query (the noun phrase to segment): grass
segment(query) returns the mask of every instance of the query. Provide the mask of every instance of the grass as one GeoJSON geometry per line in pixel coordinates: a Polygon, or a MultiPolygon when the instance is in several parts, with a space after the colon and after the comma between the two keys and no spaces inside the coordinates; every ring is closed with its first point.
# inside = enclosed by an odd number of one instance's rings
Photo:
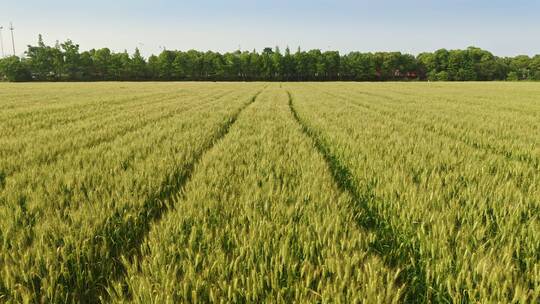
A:
{"type": "Polygon", "coordinates": [[[540,86],[533,83],[218,83],[99,83],[91,84],[0,84],[0,303],[184,302],[421,303],[534,303],[540,301],[540,86]]]}

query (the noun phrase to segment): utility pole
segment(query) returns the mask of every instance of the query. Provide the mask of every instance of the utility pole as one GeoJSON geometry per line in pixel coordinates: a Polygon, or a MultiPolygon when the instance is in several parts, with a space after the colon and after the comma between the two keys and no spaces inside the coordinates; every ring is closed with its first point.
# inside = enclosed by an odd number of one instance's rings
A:
{"type": "Polygon", "coordinates": [[[9,30],[11,31],[12,44],[13,50],[13,56],[16,56],[15,46],[14,41],[14,32],[13,34],[14,28],[12,22],[10,22],[10,26],[9,30]]]}
{"type": "Polygon", "coordinates": [[[0,26],[0,45],[2,57],[3,59],[5,56],[3,42],[3,38],[2,34],[3,26],[0,26]]]}

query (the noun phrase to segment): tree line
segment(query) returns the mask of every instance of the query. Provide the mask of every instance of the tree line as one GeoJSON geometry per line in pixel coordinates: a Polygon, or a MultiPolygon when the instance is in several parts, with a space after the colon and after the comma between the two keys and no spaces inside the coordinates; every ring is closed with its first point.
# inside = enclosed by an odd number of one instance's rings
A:
{"type": "Polygon", "coordinates": [[[389,81],[412,80],[450,81],[526,80],[540,80],[540,55],[533,56],[498,57],[487,51],[476,47],[470,47],[464,50],[451,50],[441,49],[434,52],[422,53],[416,56],[399,52],[381,52],[369,53],[353,52],[343,55],[336,51],[322,51],[317,49],[306,51],[299,48],[293,52],[287,47],[283,52],[278,48],[265,48],[262,52],[252,51],[240,51],[221,53],[209,51],[203,52],[195,50],[183,51],[164,50],[158,55],[152,55],[145,59],[137,48],[133,54],[126,52],[112,52],[109,48],[93,49],[81,52],[79,45],[70,40],[50,46],[45,44],[40,34],[37,45],[29,45],[23,57],[12,56],[0,59],[0,79],[11,81],[389,81]]]}

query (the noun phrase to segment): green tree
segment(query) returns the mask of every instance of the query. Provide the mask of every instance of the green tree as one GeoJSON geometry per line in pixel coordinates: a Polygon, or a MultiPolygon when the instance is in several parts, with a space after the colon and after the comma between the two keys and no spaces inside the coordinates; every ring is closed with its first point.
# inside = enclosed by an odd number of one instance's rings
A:
{"type": "Polygon", "coordinates": [[[239,50],[233,53],[228,53],[224,54],[223,58],[224,74],[223,79],[228,80],[245,80],[242,69],[241,53],[239,50]]]}
{"type": "Polygon", "coordinates": [[[513,71],[512,71],[510,72],[509,72],[506,79],[509,81],[517,81],[519,80],[519,76],[517,72],[513,71]]]}
{"type": "Polygon", "coordinates": [[[275,65],[273,57],[274,52],[272,48],[267,47],[263,51],[261,55],[261,64],[262,74],[259,76],[264,80],[273,80],[276,72],[275,65]]]}
{"type": "Polygon", "coordinates": [[[437,63],[436,59],[435,54],[431,53],[420,53],[416,58],[416,59],[418,66],[417,72],[418,72],[420,78],[426,78],[429,80],[435,80],[435,76],[437,72],[437,63]]]}
{"type": "Polygon", "coordinates": [[[441,72],[436,73],[435,78],[435,80],[440,81],[446,81],[450,80],[450,78],[448,72],[444,71],[439,71],[441,72]]]}
{"type": "Polygon", "coordinates": [[[95,72],[95,67],[93,59],[93,52],[95,52],[95,50],[90,50],[92,51],[85,51],[80,54],[79,66],[80,74],[80,79],[83,80],[95,80],[96,70],[95,72]]]}
{"type": "Polygon", "coordinates": [[[51,48],[48,48],[49,52],[49,56],[51,56],[52,62],[52,68],[51,79],[57,80],[56,81],[65,79],[64,76],[65,73],[64,54],[62,51],[60,43],[56,40],[55,46],[51,48]]]}
{"type": "Polygon", "coordinates": [[[149,80],[158,80],[159,78],[159,72],[158,57],[154,55],[151,55],[148,59],[148,65],[147,63],[148,69],[148,76],[149,80]]]}
{"type": "Polygon", "coordinates": [[[283,60],[283,56],[278,46],[276,46],[272,56],[273,71],[272,80],[281,80],[283,76],[284,72],[283,60]]]}
{"type": "Polygon", "coordinates": [[[536,80],[540,80],[540,55],[535,55],[531,60],[529,66],[531,77],[531,79],[536,80]]]}
{"type": "Polygon", "coordinates": [[[139,49],[137,48],[136,48],[134,53],[131,58],[129,70],[130,78],[133,80],[145,80],[147,77],[147,64],[144,58],[141,54],[139,49]]]}
{"type": "Polygon", "coordinates": [[[291,52],[288,46],[287,46],[285,50],[285,53],[282,59],[281,69],[282,73],[282,79],[286,81],[287,81],[291,80],[294,76],[296,72],[295,69],[295,65],[294,58],[291,54],[291,52]]]}
{"type": "Polygon", "coordinates": [[[41,33],[38,37],[38,42],[37,46],[33,46],[29,45],[27,50],[26,55],[28,59],[28,63],[29,67],[33,74],[35,79],[40,81],[49,80],[54,76],[54,63],[53,61],[55,57],[52,53],[51,47],[45,45],[41,33]]]}
{"type": "Polygon", "coordinates": [[[157,59],[158,71],[158,78],[161,80],[170,80],[174,79],[172,77],[174,73],[173,68],[173,64],[176,57],[176,56],[175,52],[167,50],[163,50],[160,54],[157,59]]]}
{"type": "Polygon", "coordinates": [[[106,48],[101,48],[103,49],[95,50],[92,54],[92,60],[94,64],[94,70],[96,74],[96,78],[99,80],[112,80],[111,69],[111,65],[112,57],[110,49],[106,48]]]}
{"type": "Polygon", "coordinates": [[[64,67],[64,71],[66,74],[66,79],[73,80],[79,80],[82,78],[81,71],[81,56],[79,52],[79,45],[74,43],[69,39],[62,43],[61,45],[64,61],[63,63],[64,67]]]}
{"type": "Polygon", "coordinates": [[[299,46],[293,58],[295,67],[296,75],[296,80],[301,81],[309,80],[309,73],[310,75],[309,66],[309,58],[307,53],[302,51],[299,46]]]}
{"type": "Polygon", "coordinates": [[[324,63],[325,70],[324,74],[324,79],[327,80],[339,80],[339,75],[341,59],[339,52],[335,51],[327,51],[322,54],[322,56],[324,63]]]}
{"type": "MultiPolygon", "coordinates": [[[[29,45],[25,57],[18,60],[9,59],[3,63],[10,67],[22,67],[20,76],[14,77],[11,71],[9,79],[55,80],[218,80],[246,81],[261,80],[331,81],[338,80],[371,81],[422,79],[442,81],[454,81],[522,79],[540,80],[540,55],[534,56],[498,57],[485,50],[473,46],[463,50],[452,50],[440,49],[432,53],[422,53],[415,57],[401,52],[387,52],[367,53],[353,52],[343,55],[336,51],[321,52],[318,48],[303,52],[299,47],[296,53],[292,54],[289,48],[282,54],[279,47],[263,49],[262,53],[243,51],[222,54],[217,52],[190,50],[186,52],[164,50],[157,56],[151,55],[146,62],[137,48],[131,57],[127,52],[116,53],[107,48],[80,52],[79,46],[69,39],[61,44],[57,42],[54,46],[47,46],[39,34],[37,46],[29,45]]],[[[9,78],[3,73],[4,80],[9,78]]],[[[9,71],[18,70],[9,67],[9,71]]]]}
{"type": "Polygon", "coordinates": [[[131,80],[130,69],[131,63],[131,59],[126,50],[122,53],[111,53],[111,60],[109,69],[110,77],[114,80],[120,81],[121,80],[131,80]]]}
{"type": "Polygon", "coordinates": [[[31,75],[29,67],[27,62],[16,56],[12,56],[0,59],[0,78],[10,81],[15,82],[23,81],[27,81],[31,80],[31,75]]]}
{"type": "Polygon", "coordinates": [[[510,70],[518,75],[518,79],[521,80],[525,79],[529,79],[531,74],[530,72],[531,58],[528,56],[524,55],[520,55],[515,57],[511,59],[510,66],[510,70]]]}

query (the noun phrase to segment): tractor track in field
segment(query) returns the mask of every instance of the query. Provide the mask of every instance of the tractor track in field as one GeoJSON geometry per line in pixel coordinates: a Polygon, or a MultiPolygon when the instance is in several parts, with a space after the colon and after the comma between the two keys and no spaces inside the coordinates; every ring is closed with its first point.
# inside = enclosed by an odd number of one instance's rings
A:
{"type": "Polygon", "coordinates": [[[196,166],[206,153],[225,137],[240,115],[247,107],[254,103],[260,94],[264,91],[265,87],[259,91],[246,103],[234,113],[230,117],[214,134],[213,138],[199,152],[195,154],[191,162],[174,172],[163,182],[159,192],[153,194],[146,200],[141,210],[127,219],[124,215],[129,210],[119,210],[112,216],[104,221],[91,241],[90,247],[96,249],[95,253],[86,256],[72,257],[74,261],[67,261],[63,263],[68,267],[67,276],[58,278],[58,282],[72,290],[70,301],[82,303],[94,303],[106,300],[109,296],[107,290],[111,283],[116,282],[123,283],[126,270],[122,262],[122,257],[131,260],[140,254],[140,248],[151,227],[158,222],[172,205],[171,198],[182,191],[191,178],[196,166]],[[86,273],[86,277],[95,278],[89,283],[77,284],[77,278],[68,273],[86,273]],[[100,259],[99,248],[105,247],[110,249],[107,261],[100,259]],[[103,266],[106,262],[111,264],[103,266]]]}
{"type": "Polygon", "coordinates": [[[431,303],[434,295],[438,300],[443,299],[450,303],[450,298],[445,292],[437,289],[427,283],[427,277],[420,253],[413,243],[413,237],[402,231],[396,231],[377,211],[369,202],[378,199],[370,188],[361,191],[356,187],[353,174],[339,158],[332,153],[327,143],[323,140],[318,132],[309,127],[299,116],[295,109],[292,94],[288,90],[289,106],[294,118],[301,128],[303,132],[312,142],[317,151],[322,155],[329,168],[335,183],[341,191],[348,193],[352,199],[351,209],[354,213],[358,225],[362,228],[373,232],[376,236],[370,247],[389,267],[401,269],[397,282],[404,285],[403,303],[431,303]]]}

